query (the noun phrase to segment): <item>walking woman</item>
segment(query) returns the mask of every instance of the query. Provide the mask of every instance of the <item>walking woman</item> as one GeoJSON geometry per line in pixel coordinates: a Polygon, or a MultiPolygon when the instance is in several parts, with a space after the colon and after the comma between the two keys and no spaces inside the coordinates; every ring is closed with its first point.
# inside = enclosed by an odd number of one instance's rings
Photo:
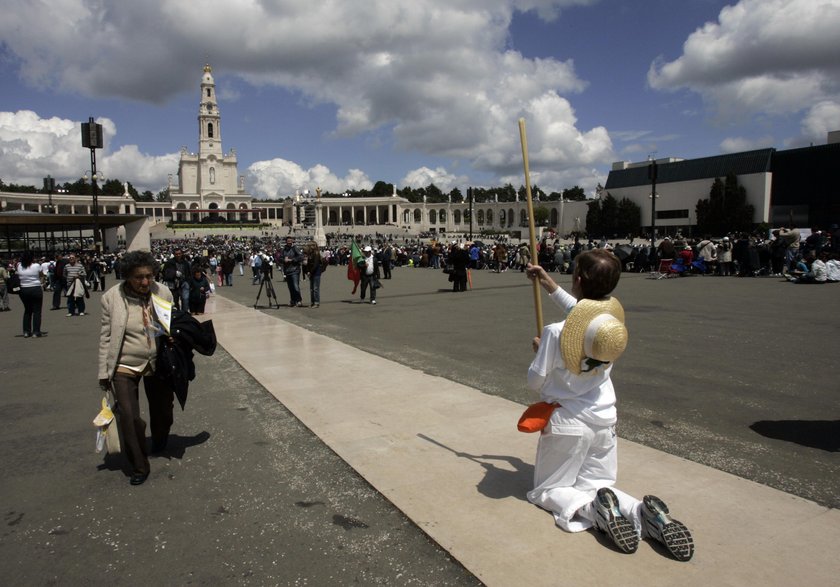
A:
{"type": "Polygon", "coordinates": [[[152,438],[152,453],[165,450],[173,418],[174,392],[168,384],[155,375],[157,353],[156,334],[161,332],[151,297],[155,294],[171,303],[173,298],[169,289],[154,282],[158,269],[157,262],[150,252],[132,251],[124,255],[122,268],[125,281],[114,286],[101,296],[102,316],[99,346],[98,371],[99,384],[104,390],[111,386],[117,403],[116,413],[123,452],[130,468],[130,483],[135,486],[144,483],[150,471],[145,435],[146,423],[141,417],[139,401],[139,387],[142,379],[149,406],[149,415],[152,438]]]}
{"type": "Polygon", "coordinates": [[[39,337],[43,336],[41,329],[43,293],[43,283],[44,279],[41,264],[34,262],[34,254],[32,250],[23,251],[21,259],[16,268],[16,272],[20,279],[21,284],[20,297],[24,307],[23,320],[23,335],[26,339],[32,336],[39,337]]]}

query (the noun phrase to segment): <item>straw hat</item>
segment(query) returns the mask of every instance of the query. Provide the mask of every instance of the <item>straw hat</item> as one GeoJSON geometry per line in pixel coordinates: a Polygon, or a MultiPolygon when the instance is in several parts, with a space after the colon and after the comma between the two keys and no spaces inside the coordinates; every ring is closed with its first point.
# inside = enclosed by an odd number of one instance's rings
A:
{"type": "Polygon", "coordinates": [[[627,345],[628,333],[624,323],[624,309],[615,297],[608,297],[599,300],[581,299],[567,317],[561,334],[560,345],[560,352],[567,369],[578,376],[597,367],[599,363],[611,363],[620,357],[627,345]]]}

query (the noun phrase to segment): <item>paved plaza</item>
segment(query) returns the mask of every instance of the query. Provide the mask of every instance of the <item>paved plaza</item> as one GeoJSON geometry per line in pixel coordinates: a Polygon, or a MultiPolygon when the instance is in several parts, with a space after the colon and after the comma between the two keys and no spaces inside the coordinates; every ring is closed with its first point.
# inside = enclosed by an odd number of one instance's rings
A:
{"type": "MultiPolygon", "coordinates": [[[[776,278],[720,278],[707,275],[654,281],[641,274],[624,273],[615,294],[625,306],[630,345],[612,373],[618,396],[619,436],[836,508],[840,506],[840,389],[835,362],[840,349],[840,285],[798,286],[776,278]]],[[[531,285],[523,273],[473,271],[473,291],[454,294],[441,270],[396,268],[392,280],[383,282],[376,307],[359,304],[343,268],[331,267],[322,278],[322,303],[319,309],[281,307],[265,312],[379,356],[524,404],[533,403],[534,395],[524,387],[527,369],[533,354],[529,342],[536,332],[531,285]]],[[[240,277],[233,288],[220,288],[221,294],[245,305],[253,305],[259,289],[240,277]]],[[[542,296],[545,322],[561,320],[558,309],[542,296]]],[[[275,278],[276,293],[282,305],[289,301],[286,285],[275,278]]],[[[569,290],[572,277],[556,273],[551,275],[569,290]]],[[[302,282],[304,302],[308,302],[308,282],[302,282]]]]}
{"type": "MultiPolygon", "coordinates": [[[[532,396],[523,388],[534,327],[530,285],[519,272],[473,274],[473,291],[453,295],[440,271],[397,269],[378,295],[379,305],[359,304],[341,268],[331,267],[323,277],[321,308],[252,308],[258,288],[236,274],[234,288],[221,288],[209,307],[222,347],[212,359],[200,357],[186,412],[177,411],[170,450],[152,462],[152,475],[143,487],[130,487],[118,464],[93,453],[92,418],[96,411],[95,362],[99,309],[95,293],[90,317],[67,319],[62,312],[45,312],[46,339],[17,337],[21,310],[0,314],[1,395],[4,528],[0,545],[0,575],[22,585],[59,584],[464,584],[627,585],[790,584],[794,577],[827,586],[840,569],[830,553],[838,539],[837,492],[838,387],[831,371],[836,351],[838,286],[795,286],[770,279],[690,278],[654,281],[625,273],[616,293],[627,310],[631,344],[614,373],[619,397],[620,483],[633,492],[659,491],[695,531],[698,553],[690,563],[675,563],[653,547],[628,557],[614,552],[594,534],[568,535],[554,528],[550,516],[522,500],[531,478],[535,437],[515,432],[515,418],[532,396]]],[[[274,279],[279,301],[288,302],[285,284],[274,279]]],[[[546,321],[559,318],[555,308],[544,306],[546,321]]]]}

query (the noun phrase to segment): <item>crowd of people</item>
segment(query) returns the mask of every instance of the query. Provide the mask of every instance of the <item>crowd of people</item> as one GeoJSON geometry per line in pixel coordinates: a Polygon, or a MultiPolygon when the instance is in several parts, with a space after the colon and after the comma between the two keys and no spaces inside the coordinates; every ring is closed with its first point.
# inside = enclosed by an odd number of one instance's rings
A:
{"type": "MultiPolygon", "coordinates": [[[[212,235],[152,241],[152,253],[161,268],[156,278],[170,290],[176,306],[197,315],[203,314],[207,297],[218,287],[232,286],[235,278],[248,279],[256,286],[264,278],[282,277],[289,291],[289,306],[303,307],[302,281],[309,281],[309,307],[320,308],[320,277],[330,266],[345,267],[352,262],[351,245],[355,241],[373,260],[359,279],[390,279],[392,267],[445,270],[455,292],[466,291],[469,271],[523,271],[532,260],[529,244],[500,236],[489,242],[462,237],[450,240],[379,234],[365,235],[329,234],[327,247],[319,247],[310,236],[267,232],[258,236],[212,235]]],[[[615,241],[574,238],[572,242],[548,234],[538,242],[536,262],[548,272],[573,273],[577,255],[593,249],[611,249],[621,262],[623,271],[656,272],[663,260],[671,261],[669,271],[681,275],[699,274],[742,277],[779,276],[796,283],[822,284],[840,281],[840,232],[835,225],[830,231],[812,230],[804,239],[797,228],[781,227],[768,235],[735,233],[716,239],[666,236],[654,246],[648,241],[615,241]]],[[[23,325],[24,336],[41,336],[40,319],[44,295],[49,296],[52,311],[66,308],[66,317],[86,316],[85,301],[92,291],[105,291],[110,274],[117,280],[124,278],[120,267],[124,252],[101,254],[85,251],[36,256],[30,251],[20,258],[0,262],[0,312],[11,310],[5,279],[17,271],[26,276],[27,292],[21,298],[28,323],[23,325]],[[39,283],[40,295],[35,296],[35,275],[39,283]]],[[[366,282],[363,291],[371,291],[371,303],[377,288],[366,282]]]]}

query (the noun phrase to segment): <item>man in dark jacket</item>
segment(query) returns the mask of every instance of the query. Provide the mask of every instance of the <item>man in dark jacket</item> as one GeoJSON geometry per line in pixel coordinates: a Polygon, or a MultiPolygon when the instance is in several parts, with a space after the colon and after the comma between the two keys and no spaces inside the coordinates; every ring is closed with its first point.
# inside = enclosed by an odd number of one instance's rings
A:
{"type": "Polygon", "coordinates": [[[303,257],[301,251],[295,246],[293,236],[286,237],[285,245],[282,252],[283,271],[290,295],[290,307],[302,307],[302,299],[299,282],[300,278],[300,267],[303,257]]]}
{"type": "Polygon", "coordinates": [[[55,265],[53,289],[52,310],[58,310],[62,307],[61,300],[64,291],[66,287],[66,282],[64,276],[64,268],[67,263],[67,259],[65,255],[58,254],[55,265]]]}
{"type": "Polygon", "coordinates": [[[454,241],[450,250],[448,262],[452,267],[453,292],[461,292],[466,291],[468,265],[470,260],[469,253],[462,247],[465,245],[458,245],[454,241]]]}
{"type": "Polygon", "coordinates": [[[191,274],[189,261],[184,256],[182,249],[179,248],[174,251],[173,257],[166,261],[162,269],[162,280],[170,290],[173,296],[174,304],[185,312],[189,310],[189,288],[188,279],[191,274]]]}

